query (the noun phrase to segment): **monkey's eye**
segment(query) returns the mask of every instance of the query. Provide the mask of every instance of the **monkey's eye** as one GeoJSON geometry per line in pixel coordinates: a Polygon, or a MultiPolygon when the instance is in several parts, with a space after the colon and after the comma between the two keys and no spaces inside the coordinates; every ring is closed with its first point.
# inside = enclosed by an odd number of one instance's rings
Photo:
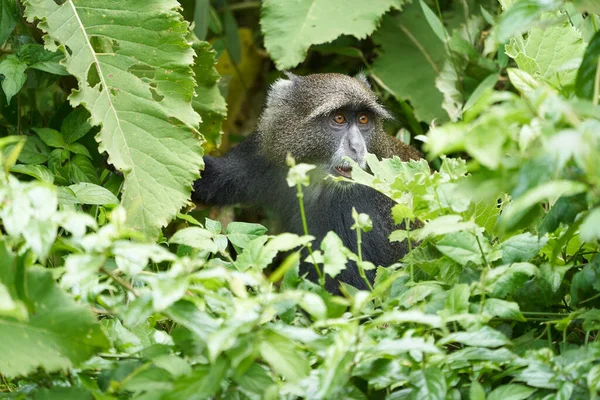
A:
{"type": "Polygon", "coordinates": [[[336,123],[341,125],[341,124],[345,123],[346,120],[344,115],[341,113],[336,113],[333,117],[333,119],[336,123]]]}
{"type": "Polygon", "coordinates": [[[368,123],[369,121],[369,117],[368,115],[363,113],[359,115],[358,120],[359,124],[363,124],[364,125],[368,123]]]}

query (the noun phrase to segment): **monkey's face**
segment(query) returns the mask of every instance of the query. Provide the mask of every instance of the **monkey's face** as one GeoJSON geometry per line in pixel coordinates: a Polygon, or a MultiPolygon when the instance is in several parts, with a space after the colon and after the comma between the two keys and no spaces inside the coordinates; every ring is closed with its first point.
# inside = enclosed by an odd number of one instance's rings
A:
{"type": "Polygon", "coordinates": [[[329,136],[331,141],[329,160],[319,160],[324,162],[329,174],[336,176],[351,178],[352,174],[352,167],[350,163],[343,158],[348,157],[362,167],[365,167],[365,156],[367,152],[367,144],[370,140],[375,128],[375,117],[371,111],[362,109],[343,108],[333,112],[324,118],[325,130],[325,134],[329,136]]]}
{"type": "Polygon", "coordinates": [[[376,142],[378,135],[385,135],[382,126],[382,121],[392,116],[379,104],[375,95],[364,78],[355,78],[338,74],[318,74],[301,77],[289,74],[289,80],[282,79],[275,82],[269,93],[266,106],[258,126],[260,153],[273,163],[286,169],[286,155],[290,152],[297,162],[315,164],[318,168],[314,175],[326,176],[331,175],[349,178],[352,174],[351,165],[343,157],[348,157],[361,166],[365,165],[365,156],[371,144],[376,142]]]}

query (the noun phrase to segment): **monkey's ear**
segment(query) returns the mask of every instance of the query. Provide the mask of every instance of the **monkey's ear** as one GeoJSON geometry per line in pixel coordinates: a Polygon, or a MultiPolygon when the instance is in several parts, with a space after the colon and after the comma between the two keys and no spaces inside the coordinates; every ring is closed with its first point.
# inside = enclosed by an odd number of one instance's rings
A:
{"type": "Polygon", "coordinates": [[[360,72],[354,77],[363,83],[370,89],[372,88],[370,83],[363,72],[360,72]]]}

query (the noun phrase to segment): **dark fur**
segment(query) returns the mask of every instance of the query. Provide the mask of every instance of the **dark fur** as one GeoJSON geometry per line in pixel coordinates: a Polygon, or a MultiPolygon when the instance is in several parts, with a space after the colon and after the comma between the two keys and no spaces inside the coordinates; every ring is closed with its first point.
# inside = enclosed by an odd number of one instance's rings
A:
{"type": "MultiPolygon", "coordinates": [[[[285,163],[286,152],[291,152],[296,161],[317,164],[319,168],[305,192],[305,204],[309,233],[317,238],[316,248],[329,230],[335,231],[349,249],[356,252],[356,232],[350,229],[353,223],[351,212],[353,205],[360,212],[370,215],[373,222],[373,230],[363,235],[363,258],[377,265],[388,266],[403,256],[407,251],[406,244],[390,243],[387,236],[395,228],[390,213],[393,201],[372,189],[358,184],[338,183],[322,179],[327,173],[331,157],[339,145],[322,120],[338,109],[368,110],[376,119],[373,129],[365,139],[367,150],[381,158],[397,155],[404,161],[421,158],[417,151],[386,134],[382,128],[382,120],[390,117],[386,110],[380,105],[364,78],[354,78],[337,74],[320,74],[301,77],[290,75],[290,80],[280,80],[273,85],[257,131],[222,158],[205,157],[206,166],[201,179],[195,182],[192,199],[199,203],[219,205],[243,203],[270,206],[281,219],[285,231],[303,234],[295,188],[288,187],[285,179],[288,169],[285,163]]],[[[355,265],[350,265],[337,278],[361,289],[367,288],[359,275],[355,265]]],[[[311,280],[316,281],[314,267],[309,264],[301,267],[311,280]]],[[[328,279],[327,289],[337,293],[337,284],[328,279]]],[[[375,271],[369,271],[372,280],[375,271]]]]}

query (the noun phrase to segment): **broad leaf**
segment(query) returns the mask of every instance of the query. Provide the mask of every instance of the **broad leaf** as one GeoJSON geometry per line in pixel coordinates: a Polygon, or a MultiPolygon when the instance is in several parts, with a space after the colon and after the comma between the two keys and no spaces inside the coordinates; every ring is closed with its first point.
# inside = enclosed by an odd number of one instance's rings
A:
{"type": "Polygon", "coordinates": [[[2,47],[12,32],[15,26],[17,21],[16,8],[15,0],[0,0],[0,47],[2,47]]]}
{"type": "Polygon", "coordinates": [[[27,68],[27,64],[18,59],[16,55],[9,55],[0,61],[0,74],[5,78],[1,81],[1,85],[6,97],[7,102],[10,102],[13,96],[17,94],[24,84],[26,80],[25,72],[27,68]]]}
{"type": "Polygon", "coordinates": [[[585,98],[593,100],[594,90],[597,78],[598,63],[600,58],[600,30],[594,36],[586,48],[582,63],[577,73],[576,84],[576,93],[578,97],[585,98]]]}
{"type": "MultiPolygon", "coordinates": [[[[27,268],[26,289],[27,297],[22,299],[30,304],[32,308],[27,321],[20,321],[10,318],[0,318],[0,353],[0,373],[9,377],[27,374],[41,367],[49,372],[76,366],[98,352],[108,347],[108,343],[95,318],[85,306],[76,304],[73,300],[58,289],[50,272],[41,268],[27,268]]],[[[0,269],[11,268],[5,262],[9,260],[0,260],[0,269]]]]}
{"type": "Polygon", "coordinates": [[[261,24],[262,31],[265,37],[265,46],[279,69],[293,68],[305,59],[308,48],[312,45],[330,42],[342,35],[352,35],[359,39],[364,39],[374,31],[382,15],[392,7],[400,8],[406,0],[374,0],[367,2],[360,0],[265,0],[263,4],[261,24]]]}
{"type": "Polygon", "coordinates": [[[71,93],[70,100],[73,107],[83,103],[91,114],[90,123],[103,126],[99,134],[100,150],[108,153],[110,162],[125,175],[122,200],[128,214],[127,224],[153,237],[172,218],[189,197],[192,183],[202,165],[200,142],[194,135],[201,118],[191,109],[194,81],[190,66],[193,61],[193,51],[186,40],[187,24],[175,10],[178,5],[175,1],[151,0],[137,3],[90,0],[74,2],[70,0],[60,4],[43,0],[26,1],[26,15],[29,21],[40,19],[39,27],[47,32],[46,47],[53,51],[57,45],[65,54],[64,62],[69,72],[77,78],[80,90],[71,93]]]}
{"type": "Polygon", "coordinates": [[[397,15],[386,15],[383,19],[382,26],[373,36],[373,40],[381,47],[381,51],[373,67],[374,74],[391,90],[396,97],[409,101],[414,109],[415,115],[419,120],[429,122],[435,119],[446,119],[447,115],[442,107],[443,97],[436,85],[436,78],[443,70],[446,53],[444,45],[428,24],[421,8],[416,1],[406,7],[404,11],[397,15]]]}

